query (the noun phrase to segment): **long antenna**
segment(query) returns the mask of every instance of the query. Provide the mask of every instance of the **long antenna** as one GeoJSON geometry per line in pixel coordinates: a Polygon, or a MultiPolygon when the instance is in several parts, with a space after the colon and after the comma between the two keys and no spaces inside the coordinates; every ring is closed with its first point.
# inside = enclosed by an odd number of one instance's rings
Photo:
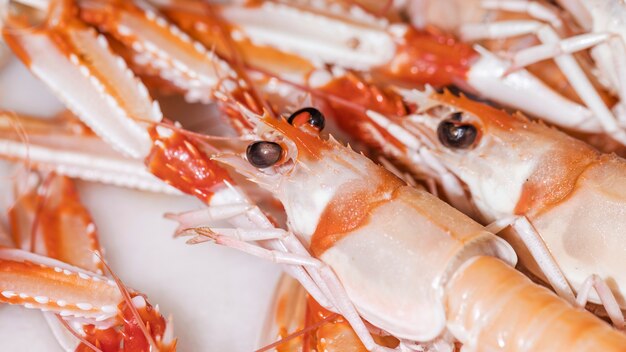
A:
{"type": "Polygon", "coordinates": [[[75,337],[83,344],[92,349],[93,351],[98,352],[103,352],[103,351],[94,345],[72,328],[60,315],[57,314],[55,315],[62,325],[75,337]]]}

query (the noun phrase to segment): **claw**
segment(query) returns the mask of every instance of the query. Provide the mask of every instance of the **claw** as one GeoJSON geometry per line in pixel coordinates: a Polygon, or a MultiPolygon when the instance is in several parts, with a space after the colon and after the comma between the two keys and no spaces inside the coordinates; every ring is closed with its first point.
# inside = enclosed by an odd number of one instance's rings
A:
{"type": "Polygon", "coordinates": [[[88,181],[99,182],[148,191],[172,194],[181,194],[177,190],[165,184],[146,171],[144,166],[140,161],[127,158],[115,151],[107,144],[95,136],[84,125],[77,121],[64,119],[42,120],[0,111],[0,158],[23,162],[27,168],[48,172],[52,171],[59,174],[88,181]]]}
{"type": "Polygon", "coordinates": [[[189,101],[209,102],[212,98],[212,93],[215,89],[230,92],[237,87],[237,76],[227,63],[217,58],[213,52],[209,52],[200,44],[194,41],[174,25],[170,24],[145,2],[82,0],[79,2],[81,18],[91,24],[97,26],[103,31],[112,35],[133,51],[132,58],[135,65],[139,66],[144,72],[152,72],[186,92],[186,96],[189,101]]]}
{"type": "Polygon", "coordinates": [[[20,18],[9,17],[3,28],[3,35],[6,42],[31,71],[49,86],[60,99],[95,132],[121,152],[133,157],[139,157],[149,152],[151,141],[148,132],[136,120],[159,122],[162,118],[162,114],[157,103],[150,98],[144,85],[135,78],[122,59],[113,54],[105,38],[79,20],[75,19],[73,13],[76,9],[70,0],[50,2],[49,16],[37,27],[32,28],[20,18]]]}
{"type": "Polygon", "coordinates": [[[94,319],[100,321],[115,317],[118,311],[117,307],[122,298],[114,282],[105,277],[67,264],[60,261],[24,251],[15,249],[1,248],[0,253],[0,302],[23,305],[24,307],[56,312],[62,316],[68,316],[94,319]]]}
{"type": "MultiPolygon", "coordinates": [[[[151,63],[166,63],[177,70],[204,85],[222,86],[221,76],[223,70],[229,76],[228,67],[223,67],[199,45],[194,45],[184,34],[161,19],[146,5],[137,5],[120,1],[95,1],[85,0],[75,3],[69,0],[51,1],[48,15],[39,28],[27,32],[25,23],[17,17],[10,17],[3,29],[7,42],[34,74],[50,86],[72,111],[97,134],[114,147],[137,160],[148,156],[146,163],[153,174],[185,192],[199,196],[203,201],[208,201],[218,185],[230,179],[225,171],[214,162],[210,160],[185,136],[174,132],[163,135],[154,126],[163,118],[158,105],[148,96],[147,89],[135,78],[122,59],[113,54],[103,36],[98,36],[94,30],[75,17],[76,13],[107,31],[134,50],[155,56],[151,63]],[[209,66],[218,66],[217,72],[209,66]],[[144,121],[148,126],[139,123],[144,121]]],[[[6,148],[14,152],[15,145],[10,145],[6,148]]],[[[231,93],[229,89],[220,89],[224,92],[231,93]]]]}

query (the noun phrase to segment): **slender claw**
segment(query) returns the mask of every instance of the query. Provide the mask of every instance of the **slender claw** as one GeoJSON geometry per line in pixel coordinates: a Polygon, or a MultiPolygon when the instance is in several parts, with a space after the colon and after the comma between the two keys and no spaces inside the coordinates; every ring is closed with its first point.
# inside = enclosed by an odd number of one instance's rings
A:
{"type": "Polygon", "coordinates": [[[157,103],[151,100],[144,85],[137,80],[121,58],[113,54],[104,36],[100,35],[73,16],[74,7],[70,1],[51,2],[48,18],[34,31],[18,19],[9,17],[3,29],[3,35],[6,42],[31,71],[49,86],[60,99],[94,131],[120,151],[133,157],[140,157],[146,155],[151,145],[150,137],[146,129],[138,124],[137,120],[157,122],[162,119],[162,114],[157,103]]]}
{"type": "Polygon", "coordinates": [[[45,172],[52,171],[59,174],[88,181],[105,183],[147,191],[174,194],[181,194],[175,189],[165,184],[147,172],[141,162],[124,157],[110,147],[104,142],[95,136],[79,121],[63,119],[44,120],[2,111],[0,111],[0,158],[23,162],[26,167],[45,172]]]}
{"type": "Polygon", "coordinates": [[[144,2],[114,1],[106,2],[94,0],[82,0],[79,5],[81,18],[91,24],[110,34],[123,43],[132,51],[131,57],[135,65],[145,72],[155,72],[161,78],[186,92],[186,98],[190,101],[210,102],[213,98],[212,91],[219,90],[229,92],[237,87],[236,74],[227,63],[216,57],[214,53],[207,50],[199,43],[195,42],[179,29],[162,18],[157,12],[144,2]]]}
{"type": "Polygon", "coordinates": [[[18,304],[30,308],[53,311],[63,316],[83,317],[99,320],[105,320],[115,316],[118,311],[117,305],[121,300],[121,296],[114,283],[105,277],[69,265],[57,260],[30,253],[22,250],[1,248],[0,256],[0,301],[11,304],[18,304]]]}

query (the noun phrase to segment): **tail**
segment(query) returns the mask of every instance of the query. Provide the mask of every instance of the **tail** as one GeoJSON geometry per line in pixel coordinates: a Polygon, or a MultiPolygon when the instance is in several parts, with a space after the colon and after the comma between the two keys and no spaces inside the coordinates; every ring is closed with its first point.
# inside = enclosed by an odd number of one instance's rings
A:
{"type": "Polygon", "coordinates": [[[495,258],[489,257],[479,257],[471,260],[457,272],[447,285],[446,302],[448,318],[448,327],[461,342],[471,350],[544,351],[626,351],[626,336],[583,309],[573,307],[544,287],[538,286],[513,268],[495,258]]]}

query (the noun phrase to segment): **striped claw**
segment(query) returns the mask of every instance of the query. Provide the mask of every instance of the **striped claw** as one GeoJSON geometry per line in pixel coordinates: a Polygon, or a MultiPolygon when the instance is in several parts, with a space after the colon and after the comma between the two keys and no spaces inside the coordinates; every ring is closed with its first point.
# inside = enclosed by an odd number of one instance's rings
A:
{"type": "Polygon", "coordinates": [[[97,321],[107,321],[115,317],[118,312],[118,304],[122,301],[122,297],[114,281],[100,275],[67,264],[57,260],[16,249],[2,248],[0,252],[0,302],[23,305],[27,308],[33,308],[57,313],[64,317],[88,318],[97,321]]]}
{"type": "Polygon", "coordinates": [[[145,167],[140,160],[134,160],[124,156],[114,150],[106,143],[95,135],[83,124],[72,116],[63,116],[53,119],[37,119],[0,110],[0,157],[22,163],[30,168],[44,172],[54,172],[58,174],[93,182],[99,182],[146,191],[173,194],[181,194],[175,189],[165,184],[145,170],[145,167]]]}
{"type": "Polygon", "coordinates": [[[125,62],[113,53],[104,36],[74,17],[75,8],[71,0],[50,1],[47,18],[41,23],[33,24],[24,22],[21,17],[8,17],[3,28],[3,38],[9,46],[35,75],[48,85],[61,100],[95,132],[121,152],[133,157],[138,157],[147,153],[151,144],[149,135],[145,129],[137,124],[136,120],[159,122],[162,118],[162,114],[157,103],[151,99],[145,86],[135,78],[125,62]]]}

